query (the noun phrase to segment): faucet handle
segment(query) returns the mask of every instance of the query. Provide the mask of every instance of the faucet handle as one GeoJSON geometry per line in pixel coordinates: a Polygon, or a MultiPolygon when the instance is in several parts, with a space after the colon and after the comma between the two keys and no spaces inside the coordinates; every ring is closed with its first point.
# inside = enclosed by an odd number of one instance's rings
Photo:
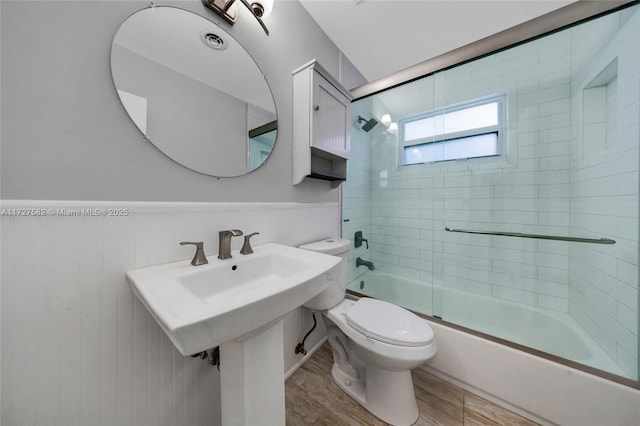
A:
{"type": "Polygon", "coordinates": [[[255,235],[259,234],[259,232],[255,232],[244,236],[244,243],[242,249],[240,250],[240,254],[246,255],[248,254],[252,254],[253,252],[250,242],[250,238],[255,235]]]}
{"type": "Polygon", "coordinates": [[[203,248],[203,242],[179,242],[180,245],[196,245],[196,252],[191,262],[192,266],[197,266],[208,263],[203,248]]]}
{"type": "Polygon", "coordinates": [[[363,242],[366,243],[366,249],[369,249],[368,239],[363,238],[363,234],[362,231],[356,231],[354,235],[354,247],[359,248],[357,247],[361,247],[363,242]]]}

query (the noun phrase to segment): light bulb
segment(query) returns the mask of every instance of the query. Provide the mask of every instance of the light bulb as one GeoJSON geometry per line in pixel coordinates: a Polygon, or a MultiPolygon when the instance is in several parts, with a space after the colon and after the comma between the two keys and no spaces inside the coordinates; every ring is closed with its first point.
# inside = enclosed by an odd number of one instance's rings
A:
{"type": "Polygon", "coordinates": [[[274,2],[273,0],[255,0],[251,1],[251,5],[252,9],[256,15],[262,19],[266,18],[271,12],[273,8],[274,2]]]}

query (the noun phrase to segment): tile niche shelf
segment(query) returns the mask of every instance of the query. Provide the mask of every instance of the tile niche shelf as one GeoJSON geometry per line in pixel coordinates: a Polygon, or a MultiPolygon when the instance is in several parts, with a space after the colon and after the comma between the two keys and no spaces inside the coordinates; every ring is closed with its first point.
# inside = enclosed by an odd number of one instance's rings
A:
{"type": "Polygon", "coordinates": [[[353,96],[336,80],[314,60],[293,71],[293,184],[297,185],[307,178],[331,181],[331,186],[336,187],[342,182],[346,180],[347,164],[350,148],[350,104],[353,96]]]}

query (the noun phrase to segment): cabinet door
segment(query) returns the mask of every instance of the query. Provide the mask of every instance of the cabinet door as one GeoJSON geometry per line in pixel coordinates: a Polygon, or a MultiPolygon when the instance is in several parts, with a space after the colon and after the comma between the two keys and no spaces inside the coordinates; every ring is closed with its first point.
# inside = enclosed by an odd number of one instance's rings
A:
{"type": "Polygon", "coordinates": [[[338,90],[316,71],[314,71],[313,78],[312,132],[312,137],[311,146],[322,150],[343,158],[348,158],[350,149],[350,130],[349,126],[350,114],[350,101],[338,90]]]}

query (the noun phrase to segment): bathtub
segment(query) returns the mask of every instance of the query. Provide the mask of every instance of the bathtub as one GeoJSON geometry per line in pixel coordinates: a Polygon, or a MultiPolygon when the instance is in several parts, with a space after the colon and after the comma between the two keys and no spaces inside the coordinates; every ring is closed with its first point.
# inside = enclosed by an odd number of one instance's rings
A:
{"type": "Polygon", "coordinates": [[[348,290],[389,301],[426,315],[438,342],[438,353],[421,368],[458,386],[520,414],[542,425],[636,425],[640,414],[640,389],[636,382],[597,371],[583,365],[590,366],[622,376],[621,371],[599,346],[585,333],[569,315],[548,310],[456,290],[433,291],[428,283],[398,277],[377,271],[369,271],[348,284],[348,290]],[[441,310],[444,322],[431,318],[433,307],[441,310]],[[537,350],[531,350],[505,342],[506,339],[537,350]],[[468,328],[485,334],[469,332],[468,328]],[[463,327],[451,326],[449,322],[463,327]],[[484,334],[500,338],[495,339],[484,334]]]}
{"type": "Polygon", "coordinates": [[[365,295],[394,303],[416,312],[431,316],[435,314],[448,322],[582,364],[622,376],[623,372],[608,355],[568,314],[454,289],[438,289],[434,292],[430,284],[377,271],[369,271],[349,283],[348,289],[365,295]],[[434,312],[434,295],[441,303],[436,303],[434,312]]]}

